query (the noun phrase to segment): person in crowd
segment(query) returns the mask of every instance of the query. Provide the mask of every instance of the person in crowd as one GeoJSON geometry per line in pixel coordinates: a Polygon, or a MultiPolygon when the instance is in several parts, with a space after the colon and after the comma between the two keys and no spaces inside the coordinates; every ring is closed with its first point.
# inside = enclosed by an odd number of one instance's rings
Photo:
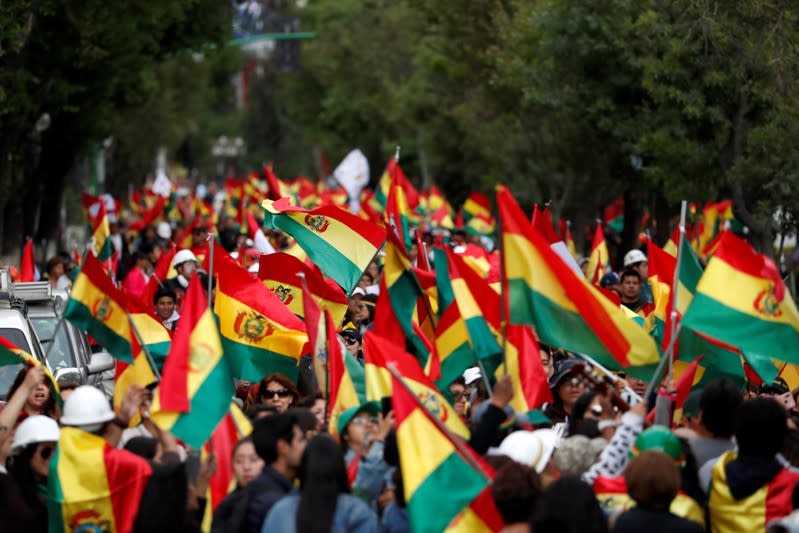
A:
{"type": "Polygon", "coordinates": [[[576,359],[568,359],[559,364],[549,382],[553,397],[553,402],[545,411],[545,415],[555,424],[562,422],[572,415],[574,405],[585,389],[583,383],[578,379],[577,375],[582,368],[583,363],[576,359]]]}
{"type": "Polygon", "coordinates": [[[541,479],[535,470],[526,465],[510,461],[497,469],[492,487],[492,496],[505,525],[502,533],[527,533],[531,530],[529,522],[531,512],[542,492],[541,479]]]}
{"type": "Polygon", "coordinates": [[[45,266],[45,270],[47,275],[47,279],[50,285],[53,290],[62,290],[71,286],[71,280],[65,275],[65,263],[63,258],[59,256],[54,256],[48,260],[45,266]]]}
{"type": "Polygon", "coordinates": [[[212,533],[234,533],[240,531],[246,516],[246,508],[245,487],[262,473],[265,465],[264,460],[257,454],[251,435],[238,441],[232,450],[232,466],[235,485],[235,489],[221,501],[214,512],[212,523],[212,533]]]}
{"type": "Polygon", "coordinates": [[[172,265],[176,272],[176,276],[168,279],[164,282],[163,287],[172,290],[176,295],[176,304],[179,313],[182,308],[183,298],[191,278],[197,271],[199,263],[198,259],[192,250],[186,249],[182,249],[177,252],[173,258],[172,265]]]}
{"type": "Polygon", "coordinates": [[[621,282],[620,278],[618,274],[614,272],[609,272],[601,278],[599,283],[600,287],[609,291],[612,291],[620,295],[621,287],[621,282]]]}
{"type": "Polygon", "coordinates": [[[627,308],[635,313],[640,313],[646,304],[642,295],[642,279],[640,275],[636,270],[628,269],[621,274],[620,285],[621,303],[627,308]]]}
{"type": "Polygon", "coordinates": [[[451,397],[451,402],[454,410],[462,419],[466,420],[466,409],[467,401],[465,380],[462,375],[460,376],[447,386],[451,397]]]}
{"type": "Polygon", "coordinates": [[[132,265],[126,275],[122,284],[123,288],[129,293],[137,298],[141,297],[147,284],[152,268],[152,264],[147,254],[141,250],[137,250],[131,254],[132,265]]]}
{"type": "Polygon", "coordinates": [[[609,529],[606,518],[595,497],[589,485],[576,478],[564,477],[555,482],[537,498],[530,521],[532,533],[608,533],[609,529]]]}
{"type": "MultiPolygon", "coordinates": [[[[634,393],[639,397],[646,403],[647,399],[644,398],[648,385],[647,381],[638,378],[628,374],[625,374],[624,381],[629,388],[634,393]]],[[[630,403],[641,400],[636,399],[634,395],[628,395],[632,397],[630,403]]],[[[626,396],[623,393],[622,396],[626,396]]]]}
{"type": "Polygon", "coordinates": [[[289,378],[282,374],[275,373],[267,376],[260,381],[257,387],[252,388],[257,392],[258,403],[262,403],[275,408],[281,413],[286,411],[289,407],[298,403],[299,399],[299,394],[295,385],[289,378]]]}
{"type": "MultiPolygon", "coordinates": [[[[57,418],[57,410],[55,402],[55,398],[51,395],[50,389],[44,380],[33,388],[29,390],[20,416],[21,420],[28,416],[37,415],[44,415],[57,418]]],[[[14,381],[9,389],[7,397],[12,397],[17,390],[22,386],[25,381],[26,377],[33,369],[27,366],[20,369],[14,381]]]]}
{"type": "Polygon", "coordinates": [[[325,414],[326,403],[324,397],[320,392],[317,392],[304,398],[299,404],[299,406],[307,408],[317,419],[317,425],[316,432],[323,432],[325,429],[325,420],[326,412],[325,414]]]}
{"type": "Polygon", "coordinates": [[[607,445],[608,441],[600,437],[590,438],[581,434],[575,434],[561,441],[557,448],[553,457],[554,465],[561,476],[580,476],[587,471],[598,459],[601,453],[607,445]]]}
{"type": "Polygon", "coordinates": [[[597,461],[584,473],[579,477],[583,481],[592,485],[599,476],[617,476],[621,474],[626,466],[629,452],[636,440],[643,430],[647,407],[643,401],[633,406],[621,416],[620,422],[609,443],[602,451],[597,461]]]}
{"type": "Polygon", "coordinates": [[[310,440],[314,436],[319,433],[319,422],[316,416],[308,409],[304,407],[299,406],[297,407],[291,407],[285,412],[295,419],[296,423],[301,430],[305,434],[306,440],[310,440]]]}
{"type": "Polygon", "coordinates": [[[554,373],[554,360],[552,356],[551,349],[547,346],[543,344],[539,344],[539,352],[543,368],[547,376],[547,379],[551,379],[554,373]]]}
{"type": "Polygon", "coordinates": [[[790,389],[784,379],[778,376],[770,383],[762,383],[759,388],[758,393],[758,397],[770,397],[774,399],[779,403],[790,413],[796,409],[796,403],[793,395],[791,394],[790,389]]]}
{"type": "Polygon", "coordinates": [[[162,287],[157,290],[153,296],[153,303],[155,308],[155,312],[158,318],[161,322],[170,332],[174,332],[180,316],[176,309],[177,297],[175,291],[166,287],[162,287]]]}
{"type": "Polygon", "coordinates": [[[209,251],[208,236],[208,227],[202,224],[193,228],[191,234],[192,243],[191,246],[191,251],[196,257],[198,264],[202,264],[209,251]]]}
{"type": "Polygon", "coordinates": [[[516,462],[534,469],[543,479],[543,485],[547,485],[558,475],[552,457],[560,442],[560,436],[553,429],[540,429],[533,431],[522,430],[513,432],[504,438],[496,452],[505,455],[516,462]]]}
{"type": "Polygon", "coordinates": [[[50,461],[57,446],[60,432],[58,425],[53,419],[42,415],[33,415],[26,418],[17,428],[14,435],[12,446],[13,457],[10,465],[9,472],[18,486],[22,497],[20,503],[22,507],[18,510],[22,516],[34,516],[30,531],[47,531],[47,503],[45,498],[50,461]]]}
{"type": "Polygon", "coordinates": [[[636,506],[622,513],[615,522],[614,533],[636,533],[644,531],[651,533],[701,533],[705,527],[695,522],[672,514],[669,509],[680,489],[681,483],[680,472],[673,458],[660,451],[646,451],[631,460],[624,472],[624,478],[629,496],[635,501],[636,506]]]}
{"type": "MultiPolygon", "coordinates": [[[[735,421],[735,410],[744,400],[738,387],[731,381],[727,379],[720,379],[710,383],[703,389],[699,398],[699,412],[691,427],[699,437],[687,440],[689,445],[700,469],[706,464],[734,448],[733,437],[735,421]]],[[[709,480],[710,472],[710,465],[705,470],[705,486],[709,480]]],[[[700,471],[700,481],[702,475],[700,471]]]]}
{"type": "Polygon", "coordinates": [[[653,304],[652,291],[648,281],[648,258],[644,253],[637,249],[632,249],[624,256],[623,265],[625,270],[633,270],[637,272],[639,276],[641,288],[641,295],[642,305],[653,304]]]}
{"type": "Polygon", "coordinates": [[[728,451],[721,455],[712,467],[708,496],[709,524],[711,531],[721,533],[748,531],[765,531],[768,520],[789,515],[792,510],[790,494],[799,480],[799,472],[787,469],[776,457],[782,448],[787,431],[785,408],[771,398],[757,398],[740,403],[735,412],[735,438],[738,451],[728,451]]]}
{"type": "Polygon", "coordinates": [[[371,274],[368,271],[363,273],[359,281],[357,286],[365,291],[374,284],[374,280],[371,274]]]}
{"type": "Polygon", "coordinates": [[[251,481],[245,489],[246,506],[241,532],[246,533],[259,533],[269,512],[278,501],[293,490],[294,482],[307,442],[305,435],[292,416],[284,413],[277,414],[255,421],[253,425],[252,439],[256,452],[263,460],[265,465],[260,475],[251,481]]]}
{"type": "Polygon", "coordinates": [[[343,329],[339,334],[344,342],[346,348],[358,361],[362,366],[364,363],[364,359],[362,347],[362,337],[359,329],[354,328],[343,329]]]}
{"type": "Polygon", "coordinates": [[[366,402],[358,406],[348,409],[341,414],[337,421],[337,431],[347,467],[347,471],[354,494],[362,498],[369,503],[376,501],[389,468],[384,458],[384,449],[386,437],[393,426],[394,417],[392,411],[384,418],[380,411],[380,405],[376,402],[366,402]]]}
{"type": "Polygon", "coordinates": [[[377,533],[379,530],[376,516],[366,503],[351,494],[345,464],[339,447],[329,436],[319,435],[312,438],[308,443],[303,454],[298,473],[300,488],[299,494],[287,496],[274,505],[268,514],[261,530],[262,533],[285,533],[323,531],[361,533],[377,533]]]}

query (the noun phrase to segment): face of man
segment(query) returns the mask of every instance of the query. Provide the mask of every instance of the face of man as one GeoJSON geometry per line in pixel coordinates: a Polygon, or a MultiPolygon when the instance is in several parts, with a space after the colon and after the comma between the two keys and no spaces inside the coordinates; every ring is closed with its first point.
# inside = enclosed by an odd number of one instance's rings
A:
{"type": "Polygon", "coordinates": [[[552,358],[548,351],[543,349],[539,349],[542,365],[546,373],[548,379],[551,378],[554,372],[554,367],[552,358]]]}
{"type": "Polygon", "coordinates": [[[287,444],[283,441],[278,441],[279,452],[283,457],[287,465],[291,468],[295,469],[299,467],[304,450],[307,444],[307,439],[305,433],[297,426],[293,426],[293,435],[291,443],[287,444]]]}
{"type": "Polygon", "coordinates": [[[182,263],[176,267],[177,272],[187,279],[190,279],[191,277],[197,269],[197,262],[189,260],[191,261],[186,261],[182,263]]]}
{"type": "Polygon", "coordinates": [[[158,316],[161,320],[165,320],[169,319],[172,315],[174,311],[175,307],[175,303],[174,299],[170,296],[161,296],[156,303],[156,312],[158,316]]]}
{"type": "Polygon", "coordinates": [[[621,296],[627,301],[635,301],[639,299],[641,291],[641,285],[639,279],[633,275],[629,275],[624,277],[621,283],[621,296]]]}
{"type": "Polygon", "coordinates": [[[192,247],[197,248],[202,247],[206,243],[207,237],[207,228],[195,228],[192,232],[192,247]]]}

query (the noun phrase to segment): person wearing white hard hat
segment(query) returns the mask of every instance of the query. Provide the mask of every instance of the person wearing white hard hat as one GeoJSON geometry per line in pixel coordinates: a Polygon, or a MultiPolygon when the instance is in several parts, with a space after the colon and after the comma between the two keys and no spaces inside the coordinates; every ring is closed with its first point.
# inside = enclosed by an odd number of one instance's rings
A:
{"type": "Polygon", "coordinates": [[[653,303],[653,298],[651,288],[648,282],[648,258],[641,250],[633,249],[625,254],[623,263],[625,270],[633,270],[639,273],[641,284],[641,298],[644,305],[653,303]]]}
{"type": "Polygon", "coordinates": [[[163,283],[163,287],[174,291],[177,299],[176,302],[178,312],[181,312],[183,299],[190,280],[197,272],[199,264],[198,259],[192,251],[188,249],[181,249],[175,255],[172,262],[172,266],[175,270],[177,274],[176,276],[168,279],[163,283]]]}
{"type": "Polygon", "coordinates": [[[12,445],[13,456],[9,466],[9,474],[18,489],[19,498],[16,504],[14,520],[16,520],[16,511],[28,518],[26,526],[28,531],[45,531],[47,527],[47,513],[46,486],[50,463],[59,440],[60,430],[56,421],[44,415],[34,415],[27,418],[18,426],[14,434],[12,445]]]}
{"type": "Polygon", "coordinates": [[[538,473],[551,478],[556,469],[551,460],[556,449],[560,442],[561,437],[559,433],[552,429],[540,429],[533,431],[516,431],[507,436],[502,442],[496,451],[500,454],[505,455],[517,462],[534,468],[538,473]]]}

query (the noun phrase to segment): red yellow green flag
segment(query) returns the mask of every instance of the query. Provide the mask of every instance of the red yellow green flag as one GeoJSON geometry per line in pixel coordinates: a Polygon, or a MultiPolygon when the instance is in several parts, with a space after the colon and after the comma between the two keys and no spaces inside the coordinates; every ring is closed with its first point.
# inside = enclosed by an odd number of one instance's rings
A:
{"type": "MultiPolygon", "coordinates": [[[[29,367],[36,367],[43,366],[42,363],[27,352],[18,347],[5,337],[0,334],[0,367],[5,366],[18,366],[25,365],[29,367]]],[[[59,387],[51,371],[44,365],[45,379],[51,394],[58,404],[62,404],[59,387]]]]}
{"type": "Polygon", "coordinates": [[[320,267],[322,271],[342,286],[347,293],[351,292],[357,284],[362,274],[384,243],[386,236],[385,228],[366,221],[357,216],[332,205],[325,205],[312,210],[291,206],[287,198],[276,201],[266,200],[261,204],[265,211],[266,222],[292,236],[307,254],[310,259],[320,267]]]}
{"type": "Polygon", "coordinates": [[[461,214],[464,230],[468,233],[475,235],[491,235],[495,229],[495,221],[491,213],[491,207],[489,198],[483,194],[478,192],[474,192],[467,198],[462,207],[461,214]]]}
{"type": "Polygon", "coordinates": [[[395,158],[391,158],[388,162],[387,166],[379,181],[378,186],[374,194],[375,199],[380,207],[380,212],[384,211],[387,205],[392,182],[396,182],[402,189],[408,205],[411,210],[415,210],[419,205],[419,193],[405,175],[395,158]]]}
{"type": "Polygon", "coordinates": [[[58,446],[50,462],[48,480],[48,532],[104,531],[124,533],[132,531],[145,486],[152,472],[150,465],[146,460],[130,452],[112,447],[103,438],[72,427],[63,427],[61,431],[58,446]]]}
{"type": "Polygon", "coordinates": [[[711,259],[696,288],[696,293],[682,321],[683,327],[737,348],[746,355],[770,357],[796,364],[799,360],[799,313],[773,261],[752,249],[748,243],[730,233],[725,233],[717,251],[711,259]]]}
{"type": "Polygon", "coordinates": [[[428,409],[432,413],[454,433],[465,439],[469,439],[470,433],[466,426],[446,399],[427,376],[413,356],[405,352],[404,348],[396,345],[389,340],[380,337],[373,332],[368,332],[365,339],[364,350],[364,356],[366,380],[366,400],[371,401],[379,401],[383,398],[392,396],[392,376],[386,365],[392,362],[401,375],[405,383],[428,409]]]}
{"type": "Polygon", "coordinates": [[[459,437],[444,433],[423,407],[424,402],[406,389],[402,383],[392,376],[393,384],[392,403],[396,419],[397,439],[405,497],[411,529],[415,531],[461,531],[465,532],[498,531],[504,526],[490,496],[490,478],[493,474],[487,466],[482,465],[462,441],[455,443],[459,437]],[[470,455],[465,457],[460,450],[470,455]]]}
{"type": "Polygon", "coordinates": [[[526,413],[541,408],[545,403],[553,401],[546,373],[541,362],[538,340],[532,327],[525,325],[507,324],[506,329],[505,356],[504,362],[496,369],[495,376],[499,380],[506,372],[512,380],[514,391],[510,404],[516,413],[526,413]]]}
{"type": "Polygon", "coordinates": [[[425,211],[429,219],[433,226],[445,229],[454,229],[454,210],[439,189],[434,184],[429,192],[426,201],[425,211]]]}
{"type": "Polygon", "coordinates": [[[364,371],[348,351],[344,349],[336,334],[329,311],[325,311],[327,356],[328,356],[328,372],[329,394],[328,403],[329,431],[331,435],[338,436],[338,419],[347,409],[360,405],[365,400],[365,384],[364,371]],[[359,394],[359,387],[363,391],[359,394]]]}
{"type": "Polygon", "coordinates": [[[593,239],[586,272],[587,279],[594,285],[598,285],[604,273],[609,262],[609,255],[607,246],[605,240],[603,226],[598,221],[593,239]]]}
{"type": "Polygon", "coordinates": [[[101,261],[106,261],[110,259],[112,254],[112,249],[110,237],[110,227],[105,205],[105,202],[100,201],[97,215],[92,220],[92,249],[96,257],[101,261]]]}
{"type": "Polygon", "coordinates": [[[218,280],[215,303],[215,312],[219,319],[219,328],[225,353],[235,377],[256,382],[270,373],[282,373],[296,381],[298,369],[298,363],[308,339],[304,323],[281,302],[280,298],[251,274],[226,258],[217,262],[218,280]]]}
{"type": "Polygon", "coordinates": [[[508,190],[502,186],[498,191],[497,198],[502,224],[502,248],[504,255],[504,278],[507,282],[510,323],[532,325],[545,344],[589,355],[611,368],[628,367],[627,373],[648,377],[653,369],[647,366],[658,364],[659,354],[655,342],[640,325],[631,320],[596,288],[574,272],[549,246],[543,238],[534,231],[508,190]]]}
{"type": "Polygon", "coordinates": [[[299,277],[300,273],[304,275],[309,291],[321,309],[330,309],[331,313],[336,324],[341,324],[348,306],[348,301],[342,289],[336,284],[325,280],[322,273],[316,266],[310,267],[301,260],[291,255],[281,252],[261,255],[258,276],[266,287],[270,290],[296,315],[301,317],[305,316],[302,294],[302,284],[299,277]]]}
{"type": "Polygon", "coordinates": [[[229,364],[229,357],[225,357],[214,317],[207,305],[207,298],[198,276],[194,276],[189,283],[183,309],[164,368],[161,382],[156,389],[152,405],[152,419],[158,426],[172,433],[193,447],[200,449],[228,410],[233,392],[233,374],[229,364]]]}
{"type": "Polygon", "coordinates": [[[92,254],[87,254],[85,261],[71,291],[64,315],[72,324],[88,333],[113,356],[127,363],[133,363],[133,356],[130,344],[131,331],[127,313],[127,296],[115,286],[104,270],[98,259],[92,254]]]}

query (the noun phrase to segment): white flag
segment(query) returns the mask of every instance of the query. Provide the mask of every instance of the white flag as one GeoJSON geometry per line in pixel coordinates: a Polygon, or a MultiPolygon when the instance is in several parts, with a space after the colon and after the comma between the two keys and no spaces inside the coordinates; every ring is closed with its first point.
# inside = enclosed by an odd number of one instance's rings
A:
{"type": "Polygon", "coordinates": [[[171,193],[171,189],[172,185],[171,182],[164,172],[163,170],[159,170],[156,178],[152,186],[152,191],[157,194],[165,198],[169,197],[171,193]]]}
{"type": "Polygon", "coordinates": [[[333,176],[346,190],[350,199],[350,210],[354,213],[358,213],[360,209],[359,197],[362,189],[368,184],[370,177],[368,160],[358,148],[350,152],[341,162],[333,172],[333,176]]]}

